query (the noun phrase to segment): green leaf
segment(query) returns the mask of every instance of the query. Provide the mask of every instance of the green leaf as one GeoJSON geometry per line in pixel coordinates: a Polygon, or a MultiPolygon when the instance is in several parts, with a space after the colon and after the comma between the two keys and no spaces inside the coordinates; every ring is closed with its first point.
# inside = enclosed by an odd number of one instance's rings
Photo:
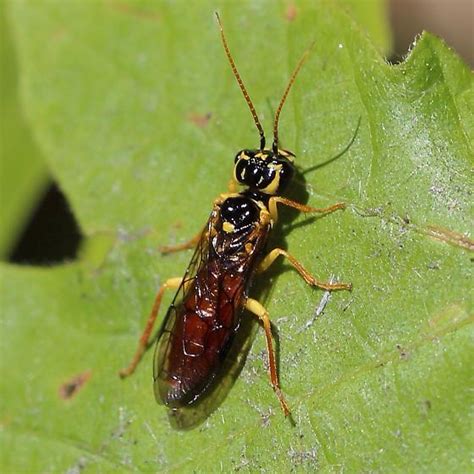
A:
{"type": "MultiPolygon", "coordinates": [[[[271,130],[271,117],[294,66],[313,38],[317,40],[283,110],[280,131],[283,146],[295,152],[302,170],[326,163],[301,177],[292,190],[316,207],[346,201],[349,209],[314,220],[282,211],[283,226],[276,229],[273,245],[287,245],[290,252],[320,278],[353,282],[354,291],[333,293],[323,313],[310,324],[323,296],[282,265],[257,280],[256,294],[271,290],[263,301],[278,329],[281,384],[295,417],[295,428],[284,418],[266,377],[263,332],[257,329],[245,366],[220,407],[198,428],[184,432],[171,428],[165,409],[153,401],[150,350],[132,378],[121,381],[116,372],[129,361],[160,282],[183,273],[190,255],[160,256],[157,246],[192,237],[206,220],[213,199],[226,188],[236,151],[258,145],[258,136],[222,51],[211,3],[191,2],[181,9],[166,2],[47,2],[40,4],[16,2],[9,5],[22,74],[22,97],[39,143],[87,238],[80,260],[52,268],[2,267],[2,472],[53,472],[84,469],[89,472],[130,471],[228,472],[232,470],[286,472],[324,471],[461,472],[469,470],[472,301],[469,297],[471,192],[473,87],[471,71],[439,39],[424,33],[403,65],[389,66],[377,53],[389,41],[381,33],[373,45],[363,28],[336,1],[298,2],[291,16],[286,3],[221,4],[219,8],[235,60],[267,130],[271,130]],[[84,373],[83,387],[69,399],[63,384],[84,373]],[[336,159],[355,133],[359,117],[362,122],[352,145],[336,159]]],[[[373,16],[364,25],[377,24],[373,16]]]]}
{"type": "Polygon", "coordinates": [[[6,20],[4,0],[0,4],[0,163],[0,201],[2,205],[0,216],[0,258],[4,258],[8,254],[15,242],[15,239],[21,231],[40,194],[44,192],[47,176],[45,164],[23,115],[19,101],[18,92],[18,74],[11,34],[6,20]]]}

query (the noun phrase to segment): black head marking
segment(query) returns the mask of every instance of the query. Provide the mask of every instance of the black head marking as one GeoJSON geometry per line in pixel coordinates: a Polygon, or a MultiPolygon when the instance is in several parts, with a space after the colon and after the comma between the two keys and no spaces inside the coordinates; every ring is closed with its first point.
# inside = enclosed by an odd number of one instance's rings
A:
{"type": "Polygon", "coordinates": [[[276,153],[271,150],[266,149],[264,150],[242,150],[236,156],[235,161],[234,174],[236,181],[249,187],[249,189],[259,191],[269,195],[273,195],[281,193],[291,179],[294,171],[293,162],[294,155],[290,152],[284,150],[280,150],[276,153]]]}

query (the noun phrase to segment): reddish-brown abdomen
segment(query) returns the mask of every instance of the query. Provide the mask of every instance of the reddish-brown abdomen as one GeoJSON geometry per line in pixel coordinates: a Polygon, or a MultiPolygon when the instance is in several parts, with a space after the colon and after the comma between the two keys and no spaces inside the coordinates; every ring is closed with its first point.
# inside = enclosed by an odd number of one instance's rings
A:
{"type": "Polygon", "coordinates": [[[235,332],[238,327],[244,292],[244,281],[241,274],[224,274],[218,267],[218,262],[210,262],[205,270],[206,281],[199,271],[181,303],[170,308],[170,324],[165,328],[157,349],[159,353],[155,360],[155,394],[167,406],[178,407],[192,403],[196,399],[205,391],[219,370],[222,361],[231,345],[235,332]]]}

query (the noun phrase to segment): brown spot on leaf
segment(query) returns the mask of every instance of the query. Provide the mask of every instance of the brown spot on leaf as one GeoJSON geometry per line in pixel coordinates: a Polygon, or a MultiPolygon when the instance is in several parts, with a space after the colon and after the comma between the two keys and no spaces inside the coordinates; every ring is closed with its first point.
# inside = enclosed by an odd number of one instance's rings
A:
{"type": "Polygon", "coordinates": [[[62,27],[53,31],[51,37],[53,41],[57,41],[59,42],[63,40],[66,36],[67,34],[67,30],[63,27],[62,27]]]}
{"type": "Polygon", "coordinates": [[[0,429],[3,429],[11,424],[12,420],[11,416],[7,414],[1,419],[0,420],[0,429]]]}
{"type": "Polygon", "coordinates": [[[290,3],[286,8],[284,16],[286,20],[290,22],[295,20],[296,17],[298,13],[297,7],[292,3],[290,3]]]}
{"type": "Polygon", "coordinates": [[[71,379],[60,385],[59,390],[59,397],[64,400],[68,400],[74,397],[83,387],[90,378],[93,373],[89,370],[86,371],[71,378],[71,379]]]}
{"type": "Polygon", "coordinates": [[[205,114],[192,113],[188,114],[187,118],[190,122],[194,124],[200,128],[203,128],[207,126],[212,116],[213,115],[209,112],[205,114]]]}
{"type": "Polygon", "coordinates": [[[148,20],[156,21],[160,20],[160,16],[155,12],[151,10],[140,7],[123,2],[111,0],[107,2],[109,7],[118,12],[123,14],[141,19],[148,20]]]}

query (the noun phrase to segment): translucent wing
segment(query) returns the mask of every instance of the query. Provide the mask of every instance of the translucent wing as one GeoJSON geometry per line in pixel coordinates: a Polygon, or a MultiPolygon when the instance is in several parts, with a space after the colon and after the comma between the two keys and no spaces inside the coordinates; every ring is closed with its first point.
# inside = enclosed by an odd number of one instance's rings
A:
{"type": "Polygon", "coordinates": [[[154,386],[156,399],[171,407],[179,407],[193,403],[205,391],[216,375],[231,345],[238,327],[246,289],[253,269],[253,263],[267,237],[268,229],[261,229],[258,222],[244,234],[229,234],[222,231],[219,208],[217,206],[211,215],[202,237],[187,269],[182,283],[167,313],[156,348],[154,362],[154,386]],[[253,244],[250,251],[244,247],[250,240],[253,244]],[[231,257],[226,249],[232,248],[231,257]]]}
{"type": "MultiPolygon", "coordinates": [[[[208,241],[207,232],[203,232],[202,236],[196,248],[184,275],[183,280],[167,312],[155,350],[154,363],[154,380],[155,396],[157,400],[167,404],[173,399],[179,398],[180,393],[189,389],[187,381],[181,377],[181,381],[176,380],[174,384],[172,378],[178,378],[176,373],[172,377],[170,373],[170,365],[176,357],[176,345],[179,339],[183,339],[185,320],[183,313],[183,302],[186,298],[186,294],[193,285],[195,279],[199,268],[207,261],[209,248],[208,241]],[[174,385],[174,393],[172,389],[167,385],[174,385]]],[[[184,366],[180,372],[184,373],[184,366]]]]}

